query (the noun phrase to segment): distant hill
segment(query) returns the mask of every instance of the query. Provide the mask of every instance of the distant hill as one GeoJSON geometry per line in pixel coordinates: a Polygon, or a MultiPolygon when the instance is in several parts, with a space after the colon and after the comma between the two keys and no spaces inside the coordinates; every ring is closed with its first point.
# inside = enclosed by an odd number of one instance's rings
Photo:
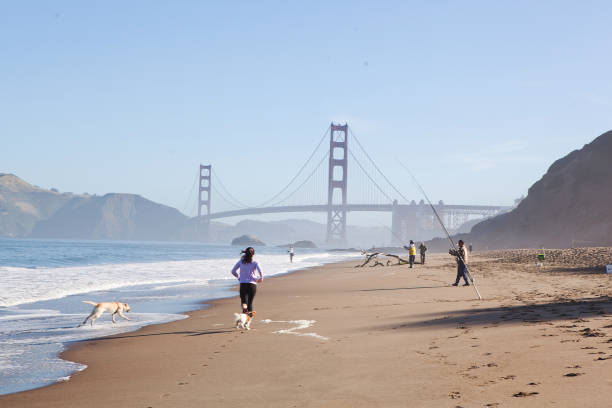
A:
{"type": "Polygon", "coordinates": [[[43,189],[32,185],[12,174],[0,173],[0,236],[19,237],[28,236],[38,221],[48,218],[68,202],[83,196],[43,189]]]}
{"type": "Polygon", "coordinates": [[[533,248],[543,246],[549,248],[564,248],[574,246],[612,246],[612,131],[608,131],[583,147],[554,162],[543,177],[530,187],[527,197],[513,211],[484,221],[474,226],[469,234],[457,235],[467,242],[473,242],[477,249],[490,248],[533,248]]]}
{"type": "MultiPolygon", "coordinates": [[[[113,193],[102,196],[66,193],[36,187],[11,174],[0,173],[0,236],[63,239],[147,240],[178,241],[200,241],[204,239],[198,219],[185,216],[176,209],[150,201],[138,195],[113,193]]],[[[210,225],[210,241],[227,245],[235,237],[246,234],[257,236],[265,242],[274,245],[306,240],[325,246],[326,227],[324,223],[301,219],[291,219],[278,221],[243,220],[234,225],[213,221],[210,225]]],[[[347,225],[348,246],[365,247],[386,245],[390,240],[390,230],[386,227],[364,227],[347,225]]]]}
{"type": "Polygon", "coordinates": [[[63,238],[86,239],[130,240],[174,240],[178,238],[177,231],[189,218],[173,208],[156,203],[134,194],[120,194],[113,193],[98,197],[75,198],[67,203],[48,219],[38,222],[29,236],[37,238],[63,238]]]}

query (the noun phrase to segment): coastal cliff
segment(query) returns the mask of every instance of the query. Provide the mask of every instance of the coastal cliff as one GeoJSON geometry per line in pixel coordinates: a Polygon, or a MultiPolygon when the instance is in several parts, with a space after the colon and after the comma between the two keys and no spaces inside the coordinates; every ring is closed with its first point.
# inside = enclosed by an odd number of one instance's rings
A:
{"type": "Polygon", "coordinates": [[[469,234],[457,235],[457,239],[462,238],[467,242],[471,242],[479,248],[531,248],[543,246],[550,248],[565,248],[575,246],[612,246],[612,164],[612,131],[608,131],[583,147],[554,162],[540,180],[535,183],[529,188],[527,197],[513,211],[484,221],[474,226],[469,234]]]}

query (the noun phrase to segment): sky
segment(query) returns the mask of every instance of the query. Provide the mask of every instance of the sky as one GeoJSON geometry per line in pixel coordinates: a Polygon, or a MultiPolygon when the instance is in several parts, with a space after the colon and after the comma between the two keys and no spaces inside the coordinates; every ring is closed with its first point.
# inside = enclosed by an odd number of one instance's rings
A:
{"type": "MultiPolygon", "coordinates": [[[[331,123],[347,123],[380,170],[407,200],[423,198],[403,166],[409,167],[432,200],[453,204],[511,205],[559,159],[612,128],[612,24],[612,2],[602,1],[310,1],[306,2],[270,1],[86,1],[0,1],[0,172],[15,174],[34,185],[77,193],[104,194],[111,192],[134,193],[194,215],[199,164],[213,164],[213,171],[233,197],[252,207],[277,194],[300,169],[331,123]]],[[[349,159],[349,182],[366,179],[349,159]]],[[[231,208],[213,194],[212,212],[231,208]]],[[[350,214],[349,224],[369,223],[368,217],[350,214]]],[[[359,150],[351,134],[348,147],[359,150]]]]}

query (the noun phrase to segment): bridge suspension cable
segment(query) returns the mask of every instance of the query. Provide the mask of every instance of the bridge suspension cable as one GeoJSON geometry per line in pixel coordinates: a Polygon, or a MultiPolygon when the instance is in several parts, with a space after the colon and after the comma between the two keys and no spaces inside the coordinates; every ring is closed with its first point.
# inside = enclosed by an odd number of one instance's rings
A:
{"type": "Polygon", "coordinates": [[[394,200],[388,195],[385,192],[368,173],[359,161],[350,148],[349,147],[348,151],[351,156],[355,161],[367,177],[380,192],[391,202],[394,200]]]}
{"type": "Polygon", "coordinates": [[[307,183],[312,177],[315,173],[329,156],[329,152],[327,152],[322,158],[319,162],[314,168],[313,170],[300,185],[293,190],[290,194],[283,199],[279,201],[272,204],[271,206],[276,206],[288,200],[289,199],[307,183]]]}
{"type": "MultiPolygon", "coordinates": [[[[211,172],[216,181],[212,186],[213,190],[227,203],[240,209],[259,208],[267,206],[288,190],[303,172],[308,165],[310,163],[328,134],[331,126],[328,126],[314,149],[310,155],[298,171],[288,183],[277,193],[265,201],[257,205],[247,205],[236,198],[229,190],[221,180],[220,176],[215,172],[211,172]],[[217,182],[224,192],[224,193],[216,188],[217,182]]],[[[316,165],[314,169],[300,185],[287,196],[281,200],[276,202],[274,205],[286,201],[294,195],[313,175],[319,167],[324,159],[330,154],[327,152],[324,158],[316,165]]]]}
{"type": "Polygon", "coordinates": [[[194,181],[186,200],[184,204],[182,209],[185,214],[191,216],[193,215],[197,206],[197,196],[193,193],[195,192],[195,188],[197,184],[199,176],[199,173],[195,173],[195,176],[194,181]],[[188,208],[187,206],[189,205],[189,201],[192,201],[193,205],[192,206],[188,208]],[[193,197],[195,197],[195,200],[193,200],[193,197]]]}
{"type": "Polygon", "coordinates": [[[362,151],[372,164],[377,171],[385,180],[397,194],[399,194],[406,202],[410,201],[395,187],[379,168],[374,161],[363,147],[360,142],[359,140],[352,130],[349,126],[349,131],[352,136],[357,143],[357,144],[362,151]]]}
{"type": "Polygon", "coordinates": [[[213,184],[212,189],[217,196],[221,198],[221,200],[225,202],[230,205],[230,208],[235,208],[240,209],[244,208],[242,206],[238,206],[224,195],[222,191],[218,189],[217,189],[213,184]]]}
{"type": "MultiPolygon", "coordinates": [[[[328,126],[322,136],[317,145],[310,155],[306,161],[299,170],[297,174],[276,194],[272,197],[264,202],[254,207],[262,207],[266,206],[272,202],[288,189],[291,185],[299,176],[311,160],[325,139],[330,129],[330,126],[328,126]]],[[[312,177],[312,172],[311,174],[308,178],[312,177]]],[[[293,195],[297,189],[292,193],[293,195]]],[[[314,168],[316,169],[319,165],[314,168]]],[[[299,186],[301,187],[304,183],[299,186]]],[[[285,201],[286,199],[281,201],[285,201]]]]}
{"type": "Polygon", "coordinates": [[[211,168],[211,173],[214,178],[215,182],[215,183],[212,184],[213,188],[213,190],[217,191],[215,187],[216,183],[218,183],[221,188],[222,188],[229,198],[231,200],[228,200],[223,194],[219,194],[225,199],[225,201],[238,207],[239,208],[248,208],[249,206],[243,203],[239,200],[235,198],[225,186],[218,175],[211,168]]]}

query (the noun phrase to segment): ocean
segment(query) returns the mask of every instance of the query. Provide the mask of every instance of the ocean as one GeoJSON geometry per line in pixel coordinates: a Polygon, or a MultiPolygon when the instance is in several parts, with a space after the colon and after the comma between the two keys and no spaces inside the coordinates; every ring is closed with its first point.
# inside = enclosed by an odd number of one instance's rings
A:
{"type": "MultiPolygon", "coordinates": [[[[201,301],[237,295],[231,289],[237,282],[229,272],[239,258],[241,248],[223,245],[191,243],[0,239],[0,395],[32,389],[61,381],[69,381],[70,375],[87,367],[83,365],[61,359],[57,356],[70,344],[88,339],[135,330],[143,326],[187,318],[182,312],[202,308],[201,301]],[[107,301],[129,302],[132,311],[127,314],[131,321],[117,317],[117,323],[113,324],[107,312],[93,325],[78,326],[91,311],[92,306],[81,302],[87,300],[98,302],[107,301]]],[[[331,252],[320,249],[296,249],[294,262],[290,263],[286,248],[260,247],[254,257],[260,264],[265,278],[332,262],[336,262],[356,257],[357,253],[331,252]]]]}

